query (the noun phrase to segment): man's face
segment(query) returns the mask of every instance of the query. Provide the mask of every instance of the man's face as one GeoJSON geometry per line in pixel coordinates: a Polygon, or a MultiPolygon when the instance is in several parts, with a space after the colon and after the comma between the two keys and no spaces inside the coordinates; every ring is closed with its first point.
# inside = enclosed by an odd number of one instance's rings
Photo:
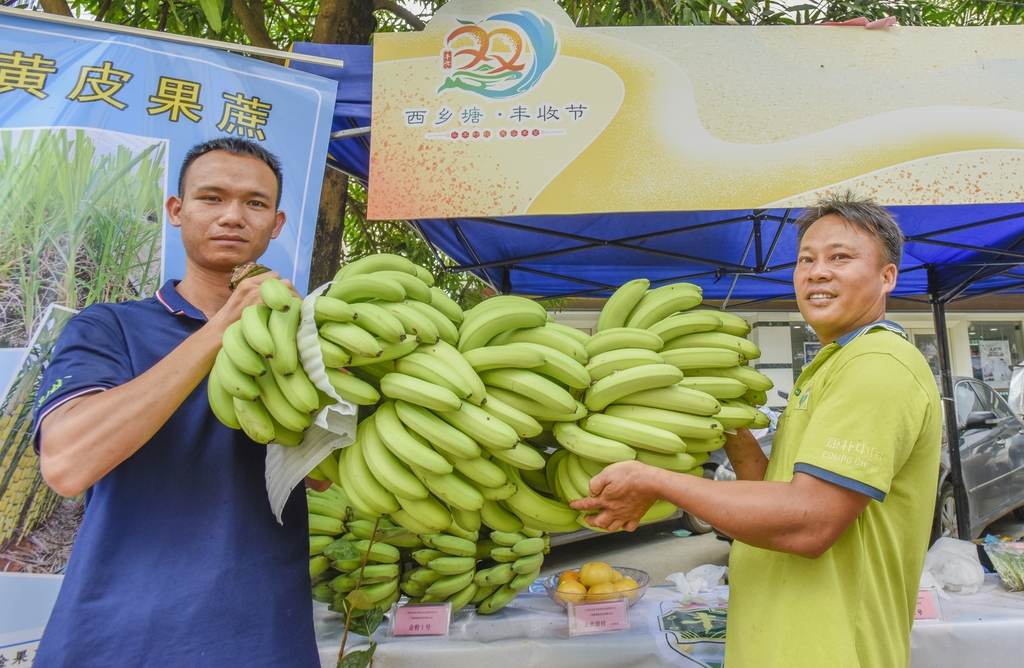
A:
{"type": "Polygon", "coordinates": [[[794,273],[794,284],[799,310],[824,343],[829,343],[850,332],[884,317],[886,296],[895,287],[897,268],[886,260],[880,244],[858,227],[835,215],[828,215],[813,223],[803,236],[794,273]]]}
{"type": "Polygon", "coordinates": [[[217,272],[230,272],[235,266],[258,258],[264,253],[271,239],[277,237],[285,221],[285,213],[276,210],[277,182],[272,170],[256,157],[235,155],[224,151],[211,151],[195,160],[188,169],[182,195],[168,198],[167,209],[171,224],[181,229],[182,239],[189,261],[204,269],[217,272]]]}

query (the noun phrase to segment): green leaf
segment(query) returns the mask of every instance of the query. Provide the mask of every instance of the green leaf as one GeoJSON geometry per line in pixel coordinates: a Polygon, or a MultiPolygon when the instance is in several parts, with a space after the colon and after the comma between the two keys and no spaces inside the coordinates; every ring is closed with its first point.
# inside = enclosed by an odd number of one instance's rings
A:
{"type": "Polygon", "coordinates": [[[220,33],[222,26],[221,19],[223,8],[223,0],[200,0],[200,5],[207,20],[212,30],[216,33],[220,33]]]}
{"type": "Polygon", "coordinates": [[[377,645],[376,643],[371,643],[369,649],[352,652],[340,659],[336,668],[365,668],[369,665],[377,645]]]}
{"type": "Polygon", "coordinates": [[[361,617],[351,619],[349,626],[349,631],[357,635],[369,637],[381,624],[384,617],[384,610],[379,607],[375,607],[369,610],[361,617]]]}
{"type": "Polygon", "coordinates": [[[148,0],[148,12],[152,20],[157,20],[160,10],[161,0],[148,0]]]}
{"type": "Polygon", "coordinates": [[[356,609],[363,610],[371,610],[375,607],[363,590],[357,589],[350,592],[346,598],[349,604],[356,609]]]}
{"type": "Polygon", "coordinates": [[[355,548],[352,542],[343,539],[339,539],[328,545],[324,550],[324,554],[333,561],[339,561],[351,559],[356,559],[362,557],[363,553],[355,548]]]}

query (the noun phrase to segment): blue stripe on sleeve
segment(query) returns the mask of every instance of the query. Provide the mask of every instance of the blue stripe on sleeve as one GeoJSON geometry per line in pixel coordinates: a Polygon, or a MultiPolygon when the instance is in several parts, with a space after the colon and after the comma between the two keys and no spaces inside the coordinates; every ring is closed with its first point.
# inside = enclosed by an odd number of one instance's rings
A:
{"type": "Polygon", "coordinates": [[[881,502],[884,501],[886,494],[880,490],[861,482],[809,464],[803,463],[798,463],[794,465],[794,473],[800,472],[836,485],[859,493],[881,502]]]}

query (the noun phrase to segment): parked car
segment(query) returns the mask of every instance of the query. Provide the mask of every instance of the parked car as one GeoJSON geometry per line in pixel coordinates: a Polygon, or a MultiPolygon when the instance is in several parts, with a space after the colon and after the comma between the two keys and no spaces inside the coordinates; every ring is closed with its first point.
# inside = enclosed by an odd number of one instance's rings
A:
{"type": "MultiPolygon", "coordinates": [[[[970,535],[966,538],[977,538],[988,524],[1011,512],[1016,518],[1024,520],[1024,423],[1009,407],[1004,399],[989,386],[973,378],[955,377],[954,396],[960,434],[960,452],[963,474],[968,496],[970,535]]],[[[959,537],[956,521],[956,503],[951,482],[946,432],[944,427],[939,479],[932,535],[932,541],[942,536],[959,537]]],[[[735,474],[727,458],[720,455],[714,463],[710,457],[704,469],[714,467],[713,477],[717,480],[736,480],[735,474]]],[[[766,454],[770,454],[774,431],[761,437],[759,443],[766,454]]]]}

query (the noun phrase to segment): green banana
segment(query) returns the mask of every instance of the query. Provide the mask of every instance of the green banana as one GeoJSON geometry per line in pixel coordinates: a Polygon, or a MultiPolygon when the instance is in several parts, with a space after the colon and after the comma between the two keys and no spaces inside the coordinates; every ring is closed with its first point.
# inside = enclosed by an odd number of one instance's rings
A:
{"type": "Polygon", "coordinates": [[[518,575],[507,585],[512,589],[519,591],[527,589],[540,575],[540,568],[518,575]]]}
{"type": "Polygon", "coordinates": [[[260,389],[255,379],[242,371],[234,365],[222,347],[217,354],[213,368],[222,387],[234,397],[247,401],[254,401],[260,394],[260,389]]]}
{"type": "Polygon", "coordinates": [[[342,521],[336,518],[312,514],[309,514],[309,533],[312,535],[320,535],[335,536],[344,532],[344,525],[342,521]]]}
{"type": "Polygon", "coordinates": [[[371,406],[376,404],[380,399],[380,394],[374,387],[345,370],[339,369],[326,368],[325,370],[328,380],[337,393],[345,400],[355,404],[371,406]]]}
{"type": "Polygon", "coordinates": [[[692,415],[643,406],[623,405],[610,405],[605,410],[605,414],[629,419],[663,429],[676,434],[685,441],[692,439],[707,439],[716,438],[721,435],[723,430],[722,425],[713,418],[692,415]]]}
{"type": "MultiPolygon", "coordinates": [[[[479,537],[479,531],[468,531],[463,529],[459,525],[457,521],[453,520],[452,524],[444,530],[447,534],[468,540],[475,544],[479,537]]],[[[465,512],[478,513],[478,511],[463,511],[452,505],[449,509],[454,518],[456,514],[456,511],[465,512]]]]}
{"type": "Polygon", "coordinates": [[[482,407],[485,411],[499,420],[512,427],[520,438],[531,438],[540,434],[543,430],[539,422],[531,416],[501,401],[490,392],[482,407]]]}
{"type": "Polygon", "coordinates": [[[702,392],[713,397],[717,400],[741,397],[748,391],[747,386],[740,381],[732,378],[710,376],[704,377],[686,375],[678,386],[702,392]]]}
{"type": "Polygon", "coordinates": [[[683,379],[683,373],[677,368],[668,364],[653,364],[624,370],[596,382],[586,392],[584,403],[590,411],[599,411],[620,398],[636,392],[674,385],[683,379]]]}
{"type": "Polygon", "coordinates": [[[498,346],[489,346],[473,349],[464,353],[464,357],[477,373],[493,369],[510,368],[520,368],[527,369],[541,366],[546,363],[545,355],[538,350],[527,347],[523,344],[511,344],[498,346]]]}
{"type": "Polygon", "coordinates": [[[408,299],[427,303],[431,303],[433,297],[429,287],[424,282],[414,275],[406,273],[402,271],[390,270],[382,270],[372,273],[377,277],[393,280],[401,285],[405,291],[408,299]]]}
{"type": "Polygon", "coordinates": [[[506,483],[498,487],[491,488],[483,486],[471,479],[468,481],[476,487],[486,501],[503,501],[515,493],[517,488],[515,484],[510,481],[506,481],[506,483]]]}
{"type": "Polygon", "coordinates": [[[505,547],[513,547],[519,542],[527,539],[525,535],[517,531],[513,532],[508,532],[497,530],[491,532],[490,539],[498,545],[505,547]]]}
{"type": "Polygon", "coordinates": [[[486,488],[495,488],[503,486],[507,481],[507,477],[503,470],[491,461],[478,456],[463,459],[458,457],[448,456],[449,460],[456,469],[473,483],[486,488]]]}
{"type": "Polygon", "coordinates": [[[464,317],[461,307],[442,290],[436,287],[431,287],[430,289],[433,298],[430,304],[445,316],[448,320],[456,325],[460,324],[464,317]]]}
{"type": "Polygon", "coordinates": [[[492,549],[490,555],[491,559],[499,563],[514,563],[519,557],[514,553],[510,547],[503,547],[499,546],[492,549]]]}
{"type": "Polygon", "coordinates": [[[768,400],[767,393],[763,391],[753,390],[747,390],[742,396],[743,399],[753,405],[765,405],[768,400]]]}
{"type": "Polygon", "coordinates": [[[626,327],[607,329],[594,334],[585,344],[588,355],[592,357],[614,350],[625,349],[645,349],[656,352],[662,349],[664,342],[659,336],[645,329],[626,327]]]}
{"type": "Polygon", "coordinates": [[[391,564],[370,564],[359,568],[351,572],[350,576],[358,581],[361,578],[362,585],[385,583],[400,577],[400,565],[396,563],[391,564]]]}
{"type": "Polygon", "coordinates": [[[271,442],[275,435],[273,425],[270,414],[260,400],[248,401],[233,397],[232,402],[235,413],[241,428],[249,438],[256,442],[265,444],[271,442]]]}
{"type": "Polygon", "coordinates": [[[494,346],[515,343],[533,343],[541,345],[557,350],[570,357],[580,364],[586,364],[590,358],[584,344],[555,327],[549,326],[550,322],[544,326],[507,331],[494,337],[488,345],[494,346]]]}
{"type": "Polygon", "coordinates": [[[429,319],[434,325],[437,330],[439,339],[453,346],[457,344],[458,338],[458,329],[456,324],[435,307],[436,301],[429,304],[417,301],[407,301],[406,304],[410,309],[418,312],[429,319]]]}
{"type": "Polygon", "coordinates": [[[291,307],[286,311],[275,310],[271,312],[268,322],[268,329],[274,341],[274,356],[268,359],[272,370],[282,376],[294,373],[299,364],[296,338],[301,315],[301,308],[302,300],[294,297],[291,302],[291,307]]]}
{"type": "Polygon", "coordinates": [[[638,461],[643,463],[670,471],[683,472],[690,470],[695,466],[695,461],[692,455],[684,453],[665,454],[648,451],[638,451],[638,461]]]}
{"type": "Polygon", "coordinates": [[[327,369],[333,368],[338,369],[347,366],[352,360],[352,354],[336,344],[318,335],[318,341],[323,363],[327,369]]]}
{"type": "Polygon", "coordinates": [[[477,612],[481,614],[493,614],[510,603],[519,592],[506,584],[493,592],[490,596],[478,605],[477,612]]]}
{"type": "Polygon", "coordinates": [[[403,510],[417,522],[428,529],[422,533],[431,533],[441,531],[450,526],[453,519],[449,511],[431,494],[426,499],[418,500],[409,500],[397,497],[403,510]]]}
{"type": "Polygon", "coordinates": [[[626,326],[645,329],[674,313],[687,310],[701,303],[701,291],[699,287],[688,283],[676,283],[650,290],[640,301],[630,314],[627,320],[626,326]]]}
{"type": "MultiPolygon", "coordinates": [[[[466,510],[455,507],[451,509],[455,524],[448,528],[448,533],[455,533],[454,529],[456,526],[464,531],[474,533],[478,532],[481,526],[481,519],[479,510],[466,510]]],[[[476,542],[476,537],[472,542],[476,542]]]]}
{"type": "Polygon", "coordinates": [[[677,337],[699,332],[713,331],[724,323],[714,311],[706,310],[699,311],[689,311],[670,316],[651,325],[649,330],[661,337],[665,342],[677,337]]]}
{"type": "MultiPolygon", "coordinates": [[[[419,344],[416,337],[406,337],[404,341],[398,342],[390,342],[383,339],[378,339],[378,343],[382,349],[382,353],[377,361],[388,361],[398,359],[408,355],[415,351],[419,344]]],[[[378,362],[370,362],[372,364],[378,362]]]]}
{"type": "Polygon", "coordinates": [[[556,480],[557,468],[560,461],[572,453],[563,448],[559,446],[549,457],[544,470],[545,478],[547,483],[547,487],[554,496],[557,496],[557,487],[556,480]]]}
{"type": "Polygon", "coordinates": [[[494,449],[489,451],[494,458],[512,465],[521,470],[542,470],[546,463],[542,454],[528,444],[520,442],[511,449],[494,449]]]}
{"type": "Polygon", "coordinates": [[[364,329],[351,322],[346,323],[336,322],[326,322],[319,329],[320,336],[325,339],[361,357],[374,358],[379,358],[383,350],[375,337],[364,329]]]}
{"type": "Polygon", "coordinates": [[[233,397],[222,385],[218,377],[216,366],[211,370],[207,380],[207,391],[209,404],[214,415],[225,425],[233,429],[241,429],[241,425],[235,412],[233,404],[233,397]]]}
{"type": "Polygon", "coordinates": [[[644,348],[622,348],[605,352],[591,357],[586,369],[590,376],[591,380],[595,382],[615,373],[626,369],[653,364],[661,364],[665,362],[658,353],[644,348]]]}
{"type": "Polygon", "coordinates": [[[399,580],[396,578],[389,581],[382,583],[365,586],[361,586],[359,589],[364,592],[371,603],[378,603],[388,598],[398,590],[399,580]]]}
{"type": "Polygon", "coordinates": [[[393,280],[369,274],[347,277],[332,284],[328,290],[326,296],[344,301],[350,304],[378,299],[391,302],[399,302],[405,299],[406,293],[402,285],[393,280]]]}
{"type": "Polygon", "coordinates": [[[766,427],[767,416],[757,409],[741,401],[733,400],[724,400],[722,404],[722,411],[714,417],[722,424],[724,429],[747,428],[756,429],[766,427]]]}
{"type": "Polygon", "coordinates": [[[451,368],[439,359],[423,353],[414,352],[396,361],[395,366],[395,371],[447,388],[461,399],[467,399],[472,392],[470,385],[459,375],[452,373],[451,368]]]}
{"type": "Polygon", "coordinates": [[[259,376],[266,372],[263,357],[252,349],[245,338],[240,321],[236,321],[227,327],[223,335],[222,346],[225,352],[233,364],[241,371],[251,376],[259,376]]]}
{"type": "Polygon", "coordinates": [[[418,265],[415,268],[417,277],[429,287],[433,287],[435,283],[435,278],[428,269],[418,265]]]}
{"type": "Polygon", "coordinates": [[[449,575],[428,586],[426,590],[426,595],[445,598],[461,591],[473,583],[475,572],[473,569],[461,573],[449,575]]]}
{"type": "Polygon", "coordinates": [[[371,334],[392,343],[404,341],[407,336],[402,322],[388,311],[373,303],[366,302],[352,305],[355,315],[354,323],[371,334]]]}
{"type": "Polygon", "coordinates": [[[739,353],[747,360],[758,359],[761,355],[761,351],[754,343],[742,337],[738,337],[721,332],[700,332],[682,336],[666,341],[663,351],[682,349],[705,348],[717,348],[739,353]]]}
{"type": "Polygon", "coordinates": [[[347,530],[358,540],[367,540],[373,537],[374,533],[375,522],[368,520],[352,520],[347,523],[347,530]]]}
{"type": "Polygon", "coordinates": [[[272,442],[285,447],[292,447],[300,445],[305,437],[303,432],[289,429],[278,422],[271,412],[271,419],[273,423],[275,435],[272,442]]]}
{"type": "Polygon", "coordinates": [[[309,413],[296,410],[287,400],[278,385],[273,374],[267,374],[256,379],[259,388],[261,400],[266,408],[275,419],[287,428],[293,431],[302,432],[312,424],[312,418],[309,413]]]}
{"type": "Polygon", "coordinates": [[[389,401],[382,404],[374,415],[376,429],[385,446],[398,458],[407,464],[429,472],[443,475],[452,472],[453,467],[445,458],[432,449],[428,443],[417,435],[408,431],[398,417],[394,402],[389,401]]]}
{"type": "Polygon", "coordinates": [[[746,336],[751,330],[749,323],[742,318],[733,314],[722,311],[716,311],[715,314],[721,319],[722,323],[716,330],[722,332],[735,336],[742,337],[746,336]]]}
{"type": "MultiPolygon", "coordinates": [[[[432,526],[428,526],[423,524],[416,520],[404,510],[400,510],[390,514],[392,518],[401,523],[401,525],[409,531],[417,534],[428,533],[437,529],[432,526]]],[[[402,503],[401,497],[397,497],[402,503]]]]}
{"type": "Polygon", "coordinates": [[[487,394],[539,421],[574,421],[587,416],[587,408],[580,402],[575,402],[576,409],[570,413],[561,413],[517,393],[494,387],[487,387],[487,394]]]}
{"type": "Polygon", "coordinates": [[[714,397],[706,393],[676,384],[667,387],[641,391],[627,395],[616,400],[615,404],[627,404],[653,407],[705,416],[716,415],[722,406],[714,397]]]}
{"type": "Polygon", "coordinates": [[[531,369],[532,372],[548,376],[572,389],[584,389],[590,385],[591,378],[586,368],[571,357],[548,346],[528,342],[509,344],[510,345],[531,348],[542,354],[545,359],[543,364],[531,369]]]}
{"type": "Polygon", "coordinates": [[[539,530],[558,531],[564,531],[574,525],[578,512],[569,507],[565,504],[543,497],[523,483],[514,467],[504,463],[500,464],[516,487],[516,492],[503,502],[507,508],[517,515],[525,525],[539,530]]]}
{"type": "Polygon", "coordinates": [[[432,560],[444,556],[444,553],[439,550],[431,548],[424,548],[412,552],[411,555],[412,559],[421,566],[425,566],[432,560]]]}
{"type": "Polygon", "coordinates": [[[292,300],[294,296],[290,289],[280,280],[275,278],[268,278],[261,283],[259,287],[259,292],[260,298],[264,304],[273,310],[286,312],[295,306],[292,300]]]}
{"type": "Polygon", "coordinates": [[[475,556],[464,557],[450,556],[444,556],[430,561],[427,565],[428,568],[436,572],[446,575],[451,575],[460,574],[474,571],[476,564],[475,556]]]}
{"type": "Polygon", "coordinates": [[[297,411],[308,413],[316,410],[319,406],[319,398],[316,387],[312,383],[301,366],[297,366],[293,374],[286,376],[278,375],[274,371],[274,379],[285,398],[297,411]]]}
{"type": "Polygon", "coordinates": [[[275,352],[273,339],[270,334],[268,327],[269,318],[271,310],[268,306],[260,304],[245,307],[242,311],[240,322],[243,335],[250,347],[259,354],[267,358],[272,358],[275,352]]]}
{"type": "Polygon", "coordinates": [[[318,326],[325,322],[331,321],[338,322],[352,322],[356,316],[352,306],[345,302],[325,295],[320,295],[314,298],[313,306],[314,310],[314,318],[315,322],[318,326]]]}
{"type": "Polygon", "coordinates": [[[309,514],[316,514],[329,517],[333,517],[340,520],[345,520],[347,517],[347,504],[339,503],[335,501],[309,496],[307,496],[307,506],[309,514]]]}
{"type": "Polygon", "coordinates": [[[500,449],[511,449],[518,441],[518,436],[513,428],[493,417],[481,408],[466,401],[462,401],[460,409],[439,413],[440,417],[454,427],[468,435],[481,445],[493,450],[500,449]]]}
{"type": "Polygon", "coordinates": [[[376,542],[372,543],[368,540],[360,540],[352,543],[352,546],[360,553],[360,557],[365,556],[370,560],[378,563],[387,564],[394,564],[398,562],[401,556],[399,549],[397,547],[384,543],[376,542]]]}
{"type": "Polygon", "coordinates": [[[325,547],[333,542],[333,537],[322,535],[309,535],[309,555],[310,557],[319,555],[323,553],[325,547]]]}
{"type": "Polygon", "coordinates": [[[450,596],[446,601],[452,604],[452,613],[457,612],[471,602],[478,592],[479,588],[474,582],[470,582],[467,586],[450,596]]]}
{"type": "Polygon", "coordinates": [[[468,401],[479,406],[483,402],[486,392],[484,385],[477,374],[459,351],[453,346],[443,341],[439,341],[431,345],[423,344],[416,351],[436,357],[449,366],[453,372],[459,375],[469,384],[471,391],[468,401]]]}
{"type": "Polygon", "coordinates": [[[636,451],[623,443],[593,434],[582,429],[574,423],[565,422],[556,424],[554,431],[554,435],[563,446],[568,450],[579,455],[598,461],[611,463],[636,459],[636,451]]]}
{"type": "MultiPolygon", "coordinates": [[[[545,545],[543,538],[525,538],[516,542],[512,547],[514,553],[518,555],[525,556],[534,555],[543,552],[545,545]]],[[[515,567],[516,572],[519,573],[525,572],[515,567]]]]}
{"type": "Polygon", "coordinates": [[[324,573],[330,568],[330,561],[322,555],[317,555],[309,559],[309,570],[310,578],[313,579],[317,578],[324,573]]]}
{"type": "MultiPolygon", "coordinates": [[[[546,474],[547,463],[545,462],[544,467],[539,469],[528,469],[520,468],[520,475],[524,482],[537,491],[543,494],[550,495],[554,494],[554,489],[548,485],[546,474]]],[[[542,452],[542,457],[546,458],[542,452]]]]}
{"type": "Polygon", "coordinates": [[[674,433],[642,423],[627,419],[604,414],[593,414],[579,424],[587,432],[637,448],[670,454],[685,451],[686,445],[679,436],[674,433]]]}
{"type": "Polygon", "coordinates": [[[399,418],[405,426],[425,439],[445,455],[457,458],[476,458],[481,454],[481,450],[473,439],[441,419],[425,408],[399,400],[394,403],[399,418]]]}
{"type": "MultiPolygon", "coordinates": [[[[723,348],[692,348],[685,347],[668,350],[662,350],[662,359],[668,364],[684,372],[694,369],[725,369],[735,366],[743,361],[743,356],[734,350],[727,350],[723,348]]],[[[689,336],[697,336],[695,333],[689,336]]]]}
{"type": "Polygon", "coordinates": [[[462,401],[449,389],[408,375],[395,372],[385,375],[380,382],[382,394],[390,399],[401,400],[430,409],[438,411],[459,411],[462,401]]]}
{"type": "Polygon", "coordinates": [[[348,277],[358,275],[384,271],[398,271],[415,276],[417,271],[417,265],[408,259],[399,255],[386,253],[368,255],[355,261],[350,262],[337,271],[334,277],[334,281],[340,281],[348,277]]]}
{"type": "Polygon", "coordinates": [[[596,331],[600,332],[605,330],[624,326],[629,315],[644,296],[649,288],[651,282],[643,277],[627,282],[614,291],[607,301],[602,309],[596,325],[596,331]]]}
{"type": "Polygon", "coordinates": [[[565,413],[571,413],[575,408],[576,402],[570,393],[550,380],[531,371],[522,369],[496,369],[480,373],[480,377],[487,386],[496,387],[510,391],[542,404],[549,406],[554,410],[565,413]]]}
{"type": "Polygon", "coordinates": [[[364,451],[365,434],[360,434],[357,429],[356,438],[351,445],[342,451],[346,459],[346,465],[350,478],[357,487],[361,497],[369,504],[389,513],[400,508],[395,495],[381,484],[373,474],[366,461],[364,451]]]}
{"type": "Polygon", "coordinates": [[[414,582],[428,586],[447,576],[443,573],[432,570],[426,567],[421,568],[415,569],[410,573],[409,581],[414,582]]]}
{"type": "MultiPolygon", "coordinates": [[[[522,556],[513,563],[513,571],[519,574],[529,573],[539,570],[543,562],[544,555],[539,552],[543,547],[543,540],[539,538],[528,540],[541,542],[541,548],[534,552],[532,552],[527,555],[522,556]]],[[[513,546],[513,552],[520,555],[513,546]]]]}
{"type": "Polygon", "coordinates": [[[374,303],[399,321],[407,337],[415,337],[419,342],[434,343],[441,337],[437,326],[432,319],[419,310],[412,307],[410,300],[401,303],[379,302],[374,303]]]}
{"type": "Polygon", "coordinates": [[[443,475],[434,474],[424,471],[414,471],[429,490],[449,506],[472,511],[482,507],[484,500],[481,494],[476,488],[457,473],[451,473],[443,475]]]}
{"type": "Polygon", "coordinates": [[[496,501],[486,501],[480,510],[481,518],[485,525],[505,533],[515,533],[523,528],[523,523],[516,515],[508,511],[496,501]]]}
{"type": "Polygon", "coordinates": [[[504,304],[501,309],[493,309],[488,313],[472,318],[467,318],[460,328],[459,334],[458,351],[463,352],[484,346],[498,334],[510,330],[543,326],[546,321],[546,312],[543,306],[529,299],[519,298],[517,302],[504,304]]]}
{"type": "Polygon", "coordinates": [[[545,326],[546,328],[551,329],[566,336],[566,337],[574,340],[579,344],[584,345],[591,335],[576,328],[555,322],[549,321],[545,326]]]}
{"type": "Polygon", "coordinates": [[[475,543],[465,539],[454,536],[442,534],[435,534],[430,537],[430,541],[434,549],[439,550],[450,556],[467,557],[475,557],[476,551],[476,547],[475,543]]]}
{"type": "Polygon", "coordinates": [[[759,391],[768,391],[772,389],[773,383],[768,377],[758,371],[747,366],[733,366],[735,367],[709,369],[705,368],[692,370],[687,374],[692,376],[705,377],[733,378],[745,384],[749,389],[759,391]]]}

